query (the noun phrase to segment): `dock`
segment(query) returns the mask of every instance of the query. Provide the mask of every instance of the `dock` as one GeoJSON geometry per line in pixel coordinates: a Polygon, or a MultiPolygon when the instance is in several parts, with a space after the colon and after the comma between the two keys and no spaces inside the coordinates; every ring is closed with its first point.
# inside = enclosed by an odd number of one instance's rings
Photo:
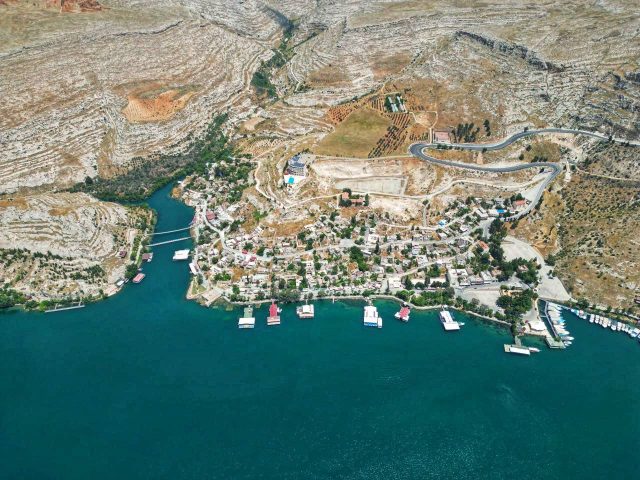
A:
{"type": "Polygon", "coordinates": [[[548,347],[554,349],[563,349],[567,346],[560,340],[560,336],[555,328],[555,326],[548,315],[547,311],[548,309],[548,302],[544,302],[544,310],[540,312],[540,316],[546,324],[552,333],[552,335],[546,335],[545,338],[548,347]]]}
{"type": "Polygon", "coordinates": [[[450,312],[446,310],[439,311],[439,316],[442,324],[445,331],[455,331],[460,330],[461,324],[454,320],[450,312]]]}
{"type": "Polygon", "coordinates": [[[61,307],[57,306],[51,309],[45,310],[45,313],[50,313],[54,312],[65,311],[83,308],[86,306],[80,302],[76,305],[74,305],[65,307],[61,307]]]}

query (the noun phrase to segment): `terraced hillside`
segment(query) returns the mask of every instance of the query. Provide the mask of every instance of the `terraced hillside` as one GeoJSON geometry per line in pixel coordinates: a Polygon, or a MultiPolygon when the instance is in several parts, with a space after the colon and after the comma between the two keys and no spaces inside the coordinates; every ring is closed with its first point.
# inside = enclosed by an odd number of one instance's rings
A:
{"type": "MultiPolygon", "coordinates": [[[[17,194],[29,204],[44,233],[41,241],[30,235],[23,241],[10,208],[0,208],[0,222],[14,225],[4,231],[4,243],[24,245],[33,253],[56,247],[63,258],[77,252],[76,258],[102,257],[113,248],[101,239],[99,252],[91,236],[65,237],[71,223],[79,224],[97,215],[98,206],[80,196],[63,197],[75,215],[67,217],[46,214],[47,192],[62,191],[88,178],[120,176],[142,162],[161,162],[164,154],[181,153],[204,132],[213,115],[228,112],[227,132],[268,167],[255,176],[275,183],[286,156],[306,148],[316,153],[370,156],[402,155],[412,141],[429,138],[435,130],[450,132],[460,125],[491,123],[479,134],[483,142],[529,126],[567,126],[594,129],[632,139],[640,137],[640,18],[633,0],[524,2],[482,3],[453,0],[243,0],[6,0],[0,1],[0,151],[0,201],[17,194]],[[385,112],[385,95],[401,92],[410,112],[385,112]],[[369,122],[370,111],[376,111],[382,121],[369,122]]],[[[124,221],[118,214],[102,215],[98,231],[124,221]]],[[[606,171],[618,176],[625,172],[610,165],[606,171]]],[[[411,181],[400,188],[417,192],[411,181]]],[[[275,184],[269,184],[264,191],[278,192],[275,184]]]]}
{"type": "Polygon", "coordinates": [[[39,298],[57,298],[73,295],[97,295],[102,289],[107,294],[111,285],[125,273],[125,268],[135,237],[141,234],[139,222],[145,213],[136,209],[129,209],[116,204],[98,201],[87,195],[63,193],[59,194],[41,194],[25,196],[13,196],[0,201],[2,224],[0,237],[0,283],[11,283],[14,288],[39,298]],[[123,260],[116,255],[121,249],[128,253],[123,260]]]}

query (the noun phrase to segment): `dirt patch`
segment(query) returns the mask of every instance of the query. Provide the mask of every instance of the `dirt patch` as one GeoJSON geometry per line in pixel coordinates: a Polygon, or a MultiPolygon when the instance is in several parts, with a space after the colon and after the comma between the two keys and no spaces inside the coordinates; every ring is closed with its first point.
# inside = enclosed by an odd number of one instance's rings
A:
{"type": "Polygon", "coordinates": [[[122,112],[129,122],[133,123],[166,121],[171,118],[186,106],[190,99],[195,95],[196,91],[194,87],[180,87],[172,88],[160,87],[150,88],[150,89],[137,91],[128,95],[128,103],[122,112]]]}
{"type": "Polygon", "coordinates": [[[344,69],[337,66],[327,65],[310,73],[307,79],[309,84],[315,87],[337,86],[349,84],[350,79],[345,74],[344,69]]]}
{"type": "Polygon", "coordinates": [[[0,199],[0,208],[17,208],[21,210],[25,210],[29,208],[28,203],[25,198],[18,198],[0,199]]]}
{"type": "Polygon", "coordinates": [[[379,81],[388,76],[396,74],[408,65],[411,60],[410,55],[403,53],[398,53],[400,54],[387,55],[373,59],[371,66],[375,81],[379,81]]]}
{"type": "MultiPolygon", "coordinates": [[[[557,222],[564,208],[564,202],[562,198],[558,193],[550,192],[546,192],[543,198],[539,213],[535,213],[519,221],[516,228],[511,230],[516,236],[525,240],[533,246],[546,258],[551,254],[556,253],[559,247],[558,238],[559,231],[557,222]]],[[[506,225],[511,229],[513,224],[506,225]]]]}

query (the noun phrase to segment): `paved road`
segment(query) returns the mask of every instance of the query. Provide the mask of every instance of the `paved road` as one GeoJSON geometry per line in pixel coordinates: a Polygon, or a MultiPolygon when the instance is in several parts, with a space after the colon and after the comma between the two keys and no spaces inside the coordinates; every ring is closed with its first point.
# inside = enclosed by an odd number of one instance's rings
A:
{"type": "MultiPolygon", "coordinates": [[[[435,149],[440,144],[424,143],[415,143],[410,146],[409,151],[414,156],[428,162],[450,167],[486,172],[510,173],[527,169],[550,169],[550,174],[541,184],[534,199],[526,209],[513,216],[506,218],[505,221],[512,221],[527,215],[538,203],[547,187],[562,172],[562,168],[558,163],[544,162],[518,164],[500,167],[482,166],[439,159],[426,154],[423,151],[429,148],[435,149]]],[[[473,151],[493,151],[502,149],[523,138],[536,135],[553,133],[577,135],[582,135],[603,140],[609,140],[608,136],[601,134],[582,130],[558,128],[546,128],[535,130],[529,130],[517,133],[497,143],[481,144],[451,144],[450,147],[473,151]]],[[[634,146],[640,146],[640,142],[630,141],[613,137],[611,141],[619,143],[627,143],[634,146]]]]}

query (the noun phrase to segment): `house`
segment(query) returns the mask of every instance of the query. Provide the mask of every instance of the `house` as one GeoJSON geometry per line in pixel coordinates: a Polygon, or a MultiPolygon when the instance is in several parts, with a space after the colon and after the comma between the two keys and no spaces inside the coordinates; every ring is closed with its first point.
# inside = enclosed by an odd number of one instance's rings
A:
{"type": "Polygon", "coordinates": [[[433,139],[434,143],[449,144],[451,143],[449,131],[443,130],[434,130],[433,135],[433,139]]]}

